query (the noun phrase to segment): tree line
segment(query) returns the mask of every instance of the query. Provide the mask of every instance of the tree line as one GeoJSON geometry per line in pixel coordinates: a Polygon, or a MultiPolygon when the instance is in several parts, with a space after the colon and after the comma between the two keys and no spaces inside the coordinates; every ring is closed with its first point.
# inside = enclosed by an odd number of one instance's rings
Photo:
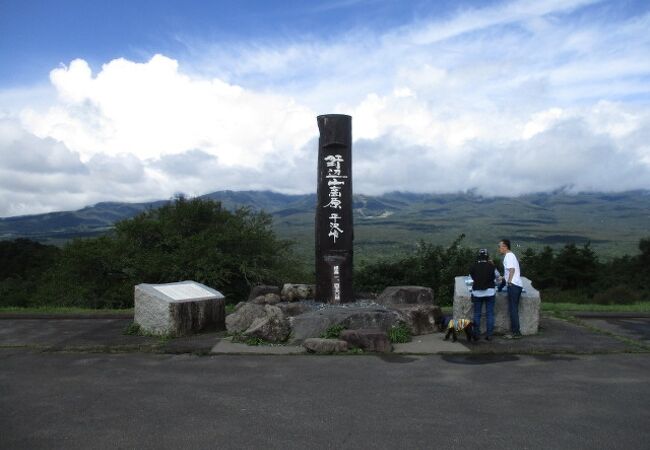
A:
{"type": "MultiPolygon", "coordinates": [[[[271,215],[243,208],[228,212],[219,202],[206,199],[187,199],[181,196],[162,207],[144,212],[133,218],[118,222],[111,233],[101,237],[71,240],[61,248],[24,239],[0,242],[0,306],[67,306],[97,308],[127,308],[133,306],[133,289],[136,284],[194,280],[220,290],[231,303],[247,298],[251,286],[258,283],[280,285],[286,282],[314,282],[313,268],[306,269],[293,254],[290,241],[278,239],[272,229],[271,215]]],[[[539,251],[528,249],[518,254],[523,275],[531,279],[535,288],[542,290],[542,301],[563,301],[589,303],[633,303],[648,298],[650,279],[650,238],[639,241],[639,254],[601,261],[588,244],[581,247],[569,244],[557,251],[547,246],[539,251]]],[[[441,304],[452,304],[454,277],[466,274],[476,255],[476,250],[464,246],[462,234],[448,246],[436,245],[422,241],[411,255],[397,259],[389,257],[356,267],[354,277],[355,291],[378,293],[388,286],[415,285],[432,287],[441,304]]],[[[501,260],[495,258],[498,267],[501,260]]]]}

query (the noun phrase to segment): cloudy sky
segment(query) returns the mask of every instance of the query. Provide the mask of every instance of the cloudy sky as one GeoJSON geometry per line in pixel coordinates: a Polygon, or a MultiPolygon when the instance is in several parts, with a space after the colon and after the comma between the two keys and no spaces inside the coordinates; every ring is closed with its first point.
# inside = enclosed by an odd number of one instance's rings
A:
{"type": "Polygon", "coordinates": [[[650,189],[650,1],[537,0],[533,1],[313,0],[168,1],[134,0],[127,2],[0,0],[0,217],[80,208],[101,201],[142,201],[168,198],[177,192],[198,195],[218,190],[273,190],[285,193],[315,192],[318,114],[341,113],[353,116],[353,167],[355,193],[377,194],[396,190],[443,193],[471,190],[486,195],[513,195],[563,188],[570,191],[650,189]]]}

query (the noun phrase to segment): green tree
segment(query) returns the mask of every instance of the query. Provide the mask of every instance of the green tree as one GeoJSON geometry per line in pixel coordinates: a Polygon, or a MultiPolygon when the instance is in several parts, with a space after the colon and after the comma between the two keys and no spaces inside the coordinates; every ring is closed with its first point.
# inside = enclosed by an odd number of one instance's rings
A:
{"type": "Polygon", "coordinates": [[[277,239],[272,230],[271,217],[264,212],[254,213],[247,209],[239,209],[233,212],[224,209],[218,201],[180,197],[160,208],[147,211],[131,219],[118,222],[112,235],[92,239],[76,240],[65,246],[58,264],[48,273],[46,286],[38,295],[38,302],[46,302],[48,298],[58,304],[97,307],[128,307],[133,305],[133,285],[141,283],[160,283],[188,280],[198,281],[219,290],[232,302],[246,297],[252,283],[278,283],[285,277],[296,272],[288,242],[277,239]]]}

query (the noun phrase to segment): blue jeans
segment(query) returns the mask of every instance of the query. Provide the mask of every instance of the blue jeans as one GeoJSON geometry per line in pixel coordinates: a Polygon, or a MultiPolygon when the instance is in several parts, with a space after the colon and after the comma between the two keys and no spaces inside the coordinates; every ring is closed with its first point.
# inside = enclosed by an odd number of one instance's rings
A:
{"type": "Polygon", "coordinates": [[[519,312],[518,314],[519,303],[522,291],[522,287],[514,285],[510,285],[507,290],[509,311],[510,318],[511,324],[511,331],[516,334],[520,333],[519,312]]]}
{"type": "Polygon", "coordinates": [[[474,332],[475,336],[480,336],[480,320],[484,302],[486,306],[486,323],[487,329],[486,336],[492,336],[494,328],[494,314],[495,296],[477,297],[472,296],[472,300],[474,313],[473,323],[474,321],[474,332]]]}

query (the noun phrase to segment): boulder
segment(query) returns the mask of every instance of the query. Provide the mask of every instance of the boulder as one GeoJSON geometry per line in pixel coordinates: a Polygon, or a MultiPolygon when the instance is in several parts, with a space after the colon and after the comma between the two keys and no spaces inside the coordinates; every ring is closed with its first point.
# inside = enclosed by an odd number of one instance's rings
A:
{"type": "Polygon", "coordinates": [[[291,317],[299,315],[311,310],[312,308],[304,303],[300,302],[289,303],[283,302],[276,305],[282,310],[286,317],[291,317]]]}
{"type": "Polygon", "coordinates": [[[223,329],[225,324],[225,297],[219,292],[200,283],[192,281],[184,281],[175,283],[157,284],[137,284],[134,289],[134,321],[147,333],[163,335],[168,334],[179,336],[187,335],[200,331],[210,329],[223,329]]]}
{"type": "Polygon", "coordinates": [[[281,291],[280,287],[276,286],[266,285],[257,285],[253,286],[249,294],[248,301],[250,301],[258,297],[271,293],[279,295],[281,291]]]}
{"type": "Polygon", "coordinates": [[[439,306],[431,305],[394,305],[393,308],[400,314],[400,318],[409,328],[413,336],[417,335],[430,334],[439,331],[435,323],[437,319],[441,318],[443,314],[441,309],[439,306]]]}
{"type": "Polygon", "coordinates": [[[243,336],[259,338],[269,342],[284,342],[290,334],[291,330],[288,320],[287,320],[279,307],[268,305],[264,307],[265,317],[261,317],[254,320],[250,327],[244,331],[243,336]]]}
{"type": "Polygon", "coordinates": [[[238,333],[243,332],[249,328],[256,319],[266,317],[267,313],[264,306],[248,302],[242,302],[236,306],[235,311],[227,316],[225,320],[226,329],[231,333],[238,333]]]}
{"type": "Polygon", "coordinates": [[[418,286],[389,286],[376,298],[376,303],[387,306],[409,304],[435,305],[433,290],[430,288],[418,286]]]}
{"type": "Polygon", "coordinates": [[[292,284],[288,283],[284,284],[280,295],[283,301],[291,302],[303,300],[310,299],[314,298],[315,292],[315,285],[303,284],[292,284]]]}
{"type": "MultiPolygon", "coordinates": [[[[538,333],[539,319],[539,315],[541,300],[539,291],[534,288],[528,278],[522,277],[524,292],[522,292],[519,305],[519,312],[520,330],[523,335],[532,335],[538,333]]],[[[463,276],[455,277],[455,285],[453,305],[453,315],[454,319],[473,319],[473,305],[471,299],[471,294],[463,276]]],[[[496,294],[495,305],[495,334],[509,333],[511,331],[507,294],[505,290],[496,294]]],[[[483,310],[480,329],[483,334],[486,330],[485,315],[485,311],[483,310]]]]}
{"type": "Polygon", "coordinates": [[[268,294],[261,295],[252,300],[253,303],[263,305],[268,304],[270,305],[274,305],[282,301],[279,295],[275,293],[266,293],[268,294]]]}
{"type": "Polygon", "coordinates": [[[360,348],[365,351],[374,352],[380,352],[384,353],[391,352],[392,346],[386,332],[382,330],[374,329],[359,329],[357,330],[343,330],[340,335],[340,339],[347,342],[349,347],[353,347],[360,348]]]}
{"type": "Polygon", "coordinates": [[[380,329],[388,332],[393,325],[397,325],[400,320],[399,312],[376,305],[374,306],[346,306],[328,307],[302,314],[291,318],[292,334],[291,343],[301,343],[306,339],[321,336],[330,326],[340,325],[348,329],[380,329]]]}
{"type": "Polygon", "coordinates": [[[332,339],[314,338],[310,338],[303,342],[303,346],[310,352],[323,354],[327,354],[339,352],[346,352],[348,348],[346,341],[332,339]]]}

